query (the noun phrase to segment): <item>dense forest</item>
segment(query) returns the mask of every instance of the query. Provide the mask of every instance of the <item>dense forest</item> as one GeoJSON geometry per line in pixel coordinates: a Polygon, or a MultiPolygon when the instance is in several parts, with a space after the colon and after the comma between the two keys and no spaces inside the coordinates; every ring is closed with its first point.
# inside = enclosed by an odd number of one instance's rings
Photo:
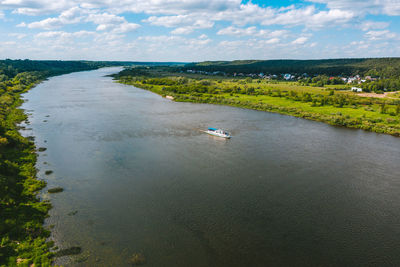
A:
{"type": "Polygon", "coordinates": [[[248,60],[226,61],[208,61],[204,62],[187,64],[181,69],[186,70],[192,69],[211,72],[220,71],[231,74],[234,73],[254,73],[277,74],[285,73],[300,74],[306,73],[311,76],[320,75],[324,74],[331,76],[369,75],[374,77],[389,78],[400,78],[400,58],[366,58],[364,59],[335,59],[313,60],[248,60]]]}

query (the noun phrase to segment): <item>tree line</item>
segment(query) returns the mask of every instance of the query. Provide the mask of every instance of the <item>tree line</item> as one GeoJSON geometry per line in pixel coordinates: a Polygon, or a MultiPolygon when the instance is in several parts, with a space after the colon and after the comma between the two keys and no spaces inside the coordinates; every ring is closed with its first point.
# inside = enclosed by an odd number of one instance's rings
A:
{"type": "Polygon", "coordinates": [[[400,78],[400,58],[364,58],[362,59],[335,59],[313,60],[249,60],[227,61],[211,61],[196,63],[189,63],[180,69],[184,71],[191,69],[211,72],[220,71],[230,74],[237,73],[254,73],[277,74],[288,73],[300,75],[306,73],[311,76],[322,75],[335,76],[368,75],[383,78],[400,78]]]}

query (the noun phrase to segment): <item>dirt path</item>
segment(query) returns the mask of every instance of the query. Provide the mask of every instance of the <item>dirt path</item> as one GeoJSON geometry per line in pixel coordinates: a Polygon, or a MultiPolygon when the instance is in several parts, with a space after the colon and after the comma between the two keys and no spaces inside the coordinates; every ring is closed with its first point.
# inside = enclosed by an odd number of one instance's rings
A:
{"type": "Polygon", "coordinates": [[[399,97],[389,97],[393,95],[394,95],[399,92],[400,92],[400,91],[396,91],[392,92],[386,92],[382,94],[372,93],[360,93],[356,95],[363,97],[367,97],[384,98],[396,99],[399,97]]]}

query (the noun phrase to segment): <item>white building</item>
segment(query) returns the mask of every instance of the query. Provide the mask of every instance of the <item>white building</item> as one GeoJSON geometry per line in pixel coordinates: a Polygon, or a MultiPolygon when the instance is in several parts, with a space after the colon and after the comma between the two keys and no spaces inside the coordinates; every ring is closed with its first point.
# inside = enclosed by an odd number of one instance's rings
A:
{"type": "Polygon", "coordinates": [[[362,92],[362,88],[356,87],[352,87],[351,90],[353,92],[362,92]]]}

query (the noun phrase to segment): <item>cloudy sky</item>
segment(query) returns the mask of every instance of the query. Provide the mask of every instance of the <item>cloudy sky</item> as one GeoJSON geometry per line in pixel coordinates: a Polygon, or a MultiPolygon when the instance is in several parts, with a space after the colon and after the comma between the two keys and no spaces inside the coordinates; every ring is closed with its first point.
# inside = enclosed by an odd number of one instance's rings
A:
{"type": "Polygon", "coordinates": [[[119,60],[144,61],[186,61],[253,59],[269,59],[294,58],[298,59],[319,58],[368,57],[400,56],[400,0],[255,0],[249,1],[231,0],[42,0],[0,0],[0,58],[119,60]]]}

